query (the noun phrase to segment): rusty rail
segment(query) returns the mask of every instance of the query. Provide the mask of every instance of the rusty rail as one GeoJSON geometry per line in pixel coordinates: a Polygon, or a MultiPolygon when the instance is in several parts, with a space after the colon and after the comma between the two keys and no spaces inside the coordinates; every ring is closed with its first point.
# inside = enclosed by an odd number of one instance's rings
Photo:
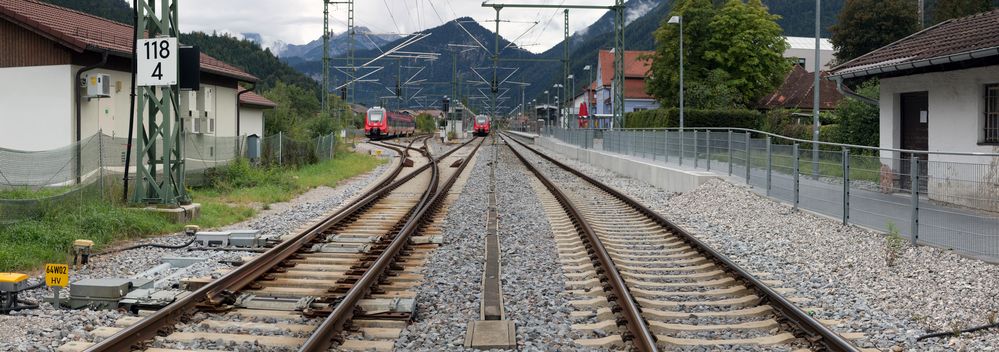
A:
{"type": "MultiPolygon", "coordinates": [[[[641,309],[631,294],[610,255],[588,222],[572,201],[545,175],[539,170],[508,142],[507,145],[522,162],[545,186],[559,202],[578,228],[591,256],[599,262],[600,268],[596,271],[603,276],[605,282],[612,288],[613,296],[624,317],[633,345],[640,351],[657,351],[656,339],[650,329],[648,324],[641,315],[641,309]]],[[[512,140],[504,135],[504,140],[512,140]]]]}
{"type": "Polygon", "coordinates": [[[857,346],[812,317],[733,261],[723,254],[717,251],[682,228],[678,226],[636,200],[557,160],[523,143],[512,138],[505,138],[515,142],[530,151],[560,168],[577,176],[622,201],[675,234],[693,248],[718,264],[725,270],[731,273],[752,289],[760,293],[761,297],[778,311],[785,318],[791,323],[806,333],[811,341],[816,341],[830,351],[857,352],[861,351],[857,346]]]}
{"type": "MultiPolygon", "coordinates": [[[[433,174],[431,182],[432,195],[421,199],[416,212],[414,213],[380,256],[342,298],[331,313],[320,325],[316,331],[309,337],[299,350],[308,352],[327,351],[332,347],[333,341],[343,329],[345,324],[351,319],[360,300],[369,293],[386,271],[396,259],[403,248],[408,242],[411,235],[416,231],[431,212],[445,198],[446,194],[468,164],[470,157],[465,160],[443,186],[438,188],[438,182],[439,172],[435,161],[433,168],[433,174]]],[[[482,144],[483,138],[468,155],[474,155],[482,144]]],[[[451,150],[449,154],[462,148],[459,147],[451,150]]],[[[473,139],[461,146],[469,144],[473,139]]]]}
{"type": "MultiPolygon", "coordinates": [[[[263,254],[240,266],[232,271],[138,322],[87,348],[87,352],[106,351],[128,351],[133,346],[157,336],[161,330],[171,325],[200,305],[219,305],[236,292],[268,272],[280,263],[292,257],[302,248],[306,246],[325,230],[361,211],[394,189],[410,180],[454,151],[447,153],[437,160],[422,166],[400,179],[393,181],[401,172],[407,158],[403,150],[393,147],[388,147],[399,153],[402,159],[391,175],[383,180],[363,196],[356,199],[335,214],[291,239],[280,243],[263,254]]],[[[410,141],[410,146],[418,140],[410,141]]]]}

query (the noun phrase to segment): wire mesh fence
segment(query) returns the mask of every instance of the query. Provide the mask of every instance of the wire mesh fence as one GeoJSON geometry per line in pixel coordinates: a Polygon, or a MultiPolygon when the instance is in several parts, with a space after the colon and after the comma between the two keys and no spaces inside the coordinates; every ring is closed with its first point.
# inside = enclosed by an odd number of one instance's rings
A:
{"type": "Polygon", "coordinates": [[[711,171],[720,176],[745,183],[758,192],[801,208],[839,219],[843,222],[886,231],[892,226],[914,243],[920,242],[994,258],[999,257],[999,154],[912,151],[797,140],[754,130],[715,128],[683,129],[629,129],[607,130],[579,129],[549,129],[548,135],[575,146],[626,155],[665,165],[711,171]]]}
{"type": "MultiPolygon", "coordinates": [[[[94,199],[119,199],[123,191],[123,180],[126,174],[126,158],[130,159],[128,163],[128,173],[131,180],[135,172],[135,153],[128,153],[129,139],[109,136],[99,133],[61,148],[39,151],[24,151],[0,148],[0,223],[8,223],[34,217],[55,205],[63,205],[94,199]]],[[[300,166],[334,158],[339,138],[333,134],[303,140],[290,138],[280,133],[276,135],[261,138],[241,136],[217,136],[202,134],[184,134],[183,139],[185,178],[188,186],[202,186],[207,180],[206,174],[239,158],[248,158],[255,164],[263,167],[276,166],[300,166]]],[[[160,150],[157,142],[157,155],[160,150]]]]}

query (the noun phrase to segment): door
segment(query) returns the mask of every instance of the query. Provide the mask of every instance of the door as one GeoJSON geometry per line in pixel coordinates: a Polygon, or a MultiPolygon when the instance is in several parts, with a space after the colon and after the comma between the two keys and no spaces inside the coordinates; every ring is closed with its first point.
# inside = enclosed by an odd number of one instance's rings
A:
{"type": "MultiPolygon", "coordinates": [[[[930,117],[928,113],[928,92],[902,93],[900,97],[901,117],[901,149],[927,151],[928,147],[928,121],[930,117]]],[[[910,181],[911,159],[914,154],[906,153],[902,153],[902,169],[897,172],[904,175],[901,179],[901,189],[910,189],[910,181]]],[[[919,192],[925,192],[928,184],[926,179],[928,167],[926,154],[915,154],[919,161],[918,171],[919,181],[919,192]]]]}

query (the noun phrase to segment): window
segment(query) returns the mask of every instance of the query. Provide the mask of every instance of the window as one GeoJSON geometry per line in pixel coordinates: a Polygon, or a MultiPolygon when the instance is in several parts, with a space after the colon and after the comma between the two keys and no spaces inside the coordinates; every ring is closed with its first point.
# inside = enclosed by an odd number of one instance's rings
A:
{"type": "Polygon", "coordinates": [[[985,86],[985,107],[984,112],[985,118],[984,141],[986,143],[999,143],[999,83],[985,86]]]}

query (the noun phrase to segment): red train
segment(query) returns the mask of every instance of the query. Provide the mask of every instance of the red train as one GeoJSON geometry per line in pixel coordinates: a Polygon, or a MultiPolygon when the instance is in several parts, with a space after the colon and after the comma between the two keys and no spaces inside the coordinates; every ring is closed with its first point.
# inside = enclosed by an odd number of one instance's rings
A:
{"type": "Polygon", "coordinates": [[[375,106],[367,110],[364,128],[365,134],[368,138],[375,139],[408,136],[415,134],[415,125],[414,118],[407,114],[392,112],[384,108],[375,106]]]}
{"type": "Polygon", "coordinates": [[[478,136],[487,136],[489,132],[490,128],[490,118],[486,115],[477,115],[473,123],[473,133],[478,136]]]}

